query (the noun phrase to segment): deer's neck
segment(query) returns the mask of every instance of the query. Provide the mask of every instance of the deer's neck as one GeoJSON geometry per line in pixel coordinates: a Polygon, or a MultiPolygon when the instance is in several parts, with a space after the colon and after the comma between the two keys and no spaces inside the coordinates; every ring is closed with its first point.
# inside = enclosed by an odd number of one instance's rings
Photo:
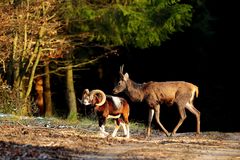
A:
{"type": "Polygon", "coordinates": [[[132,101],[136,101],[141,102],[143,100],[144,96],[143,90],[142,87],[143,89],[143,84],[138,84],[131,80],[128,80],[127,84],[127,88],[126,93],[132,101]]]}

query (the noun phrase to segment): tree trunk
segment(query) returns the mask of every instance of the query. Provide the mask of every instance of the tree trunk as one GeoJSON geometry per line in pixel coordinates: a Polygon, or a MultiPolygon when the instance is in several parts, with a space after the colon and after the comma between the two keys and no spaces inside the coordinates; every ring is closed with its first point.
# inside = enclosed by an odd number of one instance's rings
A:
{"type": "Polygon", "coordinates": [[[15,79],[17,75],[19,70],[19,66],[16,60],[15,61],[17,49],[18,39],[18,34],[16,33],[14,38],[12,52],[10,55],[10,62],[8,63],[7,78],[7,83],[13,86],[15,82],[16,79],[15,79]]]}
{"type": "MultiPolygon", "coordinates": [[[[34,49],[34,53],[32,54],[36,54],[36,58],[31,71],[28,84],[26,93],[25,98],[25,102],[27,102],[31,92],[32,88],[33,80],[34,80],[35,72],[41,58],[42,54],[41,40],[44,34],[45,30],[45,29],[42,25],[39,32],[39,37],[36,44],[34,49]]],[[[31,113],[31,108],[27,108],[30,106],[23,106],[22,109],[22,115],[29,115],[27,114],[31,113]]]]}
{"type": "Polygon", "coordinates": [[[48,117],[52,116],[53,112],[52,114],[52,105],[51,92],[50,83],[49,62],[47,59],[45,62],[45,72],[46,76],[45,74],[44,88],[44,92],[45,108],[45,116],[48,117]]]}
{"type": "Polygon", "coordinates": [[[66,82],[67,94],[66,92],[67,96],[67,101],[69,109],[68,119],[73,120],[77,120],[77,110],[76,99],[74,87],[73,75],[72,64],[70,64],[72,63],[68,64],[66,72],[66,82]]]}

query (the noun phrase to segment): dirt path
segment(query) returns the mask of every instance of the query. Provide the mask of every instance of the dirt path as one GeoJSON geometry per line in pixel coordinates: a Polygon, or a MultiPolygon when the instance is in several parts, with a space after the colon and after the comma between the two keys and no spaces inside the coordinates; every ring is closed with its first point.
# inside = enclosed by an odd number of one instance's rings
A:
{"type": "Polygon", "coordinates": [[[199,136],[196,136],[192,133],[183,134],[179,134],[175,137],[160,137],[154,136],[151,140],[131,139],[126,143],[120,145],[113,145],[106,148],[106,152],[110,150],[112,152],[106,153],[106,157],[112,157],[108,159],[128,158],[131,157],[131,159],[169,159],[178,160],[188,159],[201,160],[205,159],[212,160],[210,159],[217,160],[223,160],[240,159],[240,133],[228,133],[210,132],[206,132],[199,136]]]}
{"type": "MultiPolygon", "coordinates": [[[[175,136],[171,137],[167,137],[163,135],[152,134],[151,138],[145,139],[142,132],[131,130],[131,138],[125,139],[121,137],[113,138],[100,138],[97,133],[90,128],[78,127],[64,127],[50,126],[44,127],[47,125],[39,126],[33,125],[27,126],[20,123],[5,121],[0,120],[0,159],[67,159],[104,160],[131,159],[137,160],[148,159],[187,160],[201,160],[205,159],[210,160],[240,160],[240,132],[233,133],[211,132],[204,132],[200,135],[197,136],[192,133],[179,133],[175,136]]],[[[119,136],[121,136],[121,132],[119,132],[119,136]]]]}

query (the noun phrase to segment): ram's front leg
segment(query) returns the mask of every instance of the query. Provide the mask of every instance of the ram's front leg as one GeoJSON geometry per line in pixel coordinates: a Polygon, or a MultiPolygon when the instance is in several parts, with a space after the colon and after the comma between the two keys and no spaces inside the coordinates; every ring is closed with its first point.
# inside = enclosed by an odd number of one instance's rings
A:
{"type": "Polygon", "coordinates": [[[115,137],[120,127],[120,125],[118,121],[118,119],[116,119],[115,122],[115,128],[112,134],[112,137],[115,137]]]}
{"type": "Polygon", "coordinates": [[[105,137],[109,135],[109,133],[105,131],[106,117],[100,116],[99,117],[99,121],[100,135],[101,137],[105,137]]]}

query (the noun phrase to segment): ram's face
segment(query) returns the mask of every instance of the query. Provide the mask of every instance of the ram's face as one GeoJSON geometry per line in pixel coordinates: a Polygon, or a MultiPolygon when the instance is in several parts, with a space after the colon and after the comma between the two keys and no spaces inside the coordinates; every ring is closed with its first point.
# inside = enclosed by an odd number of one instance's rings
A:
{"type": "Polygon", "coordinates": [[[90,105],[91,103],[90,104],[90,99],[89,95],[84,95],[82,99],[83,104],[86,105],[90,105]]]}
{"type": "Polygon", "coordinates": [[[82,103],[85,105],[90,105],[91,104],[90,100],[90,96],[89,91],[90,90],[86,89],[83,91],[82,98],[82,103]]]}

